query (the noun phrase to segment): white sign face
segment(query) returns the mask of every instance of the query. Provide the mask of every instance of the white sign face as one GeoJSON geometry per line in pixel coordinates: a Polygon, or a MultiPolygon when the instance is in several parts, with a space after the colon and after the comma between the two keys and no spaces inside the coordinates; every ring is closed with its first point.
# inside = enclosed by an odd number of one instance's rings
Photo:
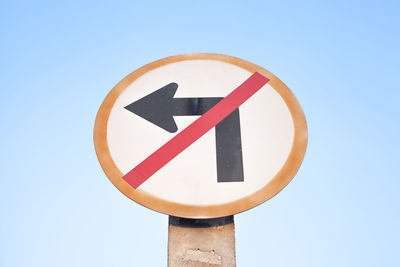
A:
{"type": "Polygon", "coordinates": [[[95,127],[95,144],[100,163],[107,175],[117,188],[133,200],[151,209],[179,217],[200,218],[220,217],[244,211],[269,199],[281,190],[293,177],[300,165],[305,152],[307,140],[306,122],[299,104],[288,88],[271,73],[253,64],[233,57],[211,54],[189,54],[159,60],[143,67],[124,78],[107,96],[99,111],[95,127]]]}

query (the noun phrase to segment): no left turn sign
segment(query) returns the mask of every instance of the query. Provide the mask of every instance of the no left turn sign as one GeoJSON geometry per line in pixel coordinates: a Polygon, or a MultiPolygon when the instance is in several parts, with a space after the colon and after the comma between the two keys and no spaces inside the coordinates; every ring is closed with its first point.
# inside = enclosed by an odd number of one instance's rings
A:
{"type": "Polygon", "coordinates": [[[104,171],[114,185],[129,198],[151,209],[178,217],[197,218],[212,218],[235,214],[251,208],[271,198],[290,182],[300,166],[306,149],[307,139],[307,127],[303,112],[295,97],[285,84],[267,70],[244,60],[224,55],[210,54],[187,54],[162,59],[141,67],[120,81],[109,93],[99,109],[94,130],[94,139],[97,156],[104,171]]]}

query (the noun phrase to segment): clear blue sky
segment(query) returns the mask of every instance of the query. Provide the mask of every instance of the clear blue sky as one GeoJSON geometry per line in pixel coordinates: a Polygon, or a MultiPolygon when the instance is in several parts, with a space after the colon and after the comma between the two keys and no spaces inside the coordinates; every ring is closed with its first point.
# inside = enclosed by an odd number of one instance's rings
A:
{"type": "Polygon", "coordinates": [[[109,90],[128,73],[149,62],[171,55],[195,52],[211,52],[231,55],[256,63],[271,71],[287,84],[299,99],[307,118],[309,130],[309,146],[303,165],[294,180],[275,198],[249,211],[236,216],[237,260],[239,266],[294,266],[298,267],[377,266],[400,267],[399,156],[399,114],[400,6],[398,1],[196,1],[110,1],[1,1],[0,6],[0,100],[1,127],[0,136],[0,266],[60,267],[83,266],[167,266],[167,216],[149,210],[124,197],[109,181],[101,170],[94,151],[92,135],[96,112],[109,90]]]}

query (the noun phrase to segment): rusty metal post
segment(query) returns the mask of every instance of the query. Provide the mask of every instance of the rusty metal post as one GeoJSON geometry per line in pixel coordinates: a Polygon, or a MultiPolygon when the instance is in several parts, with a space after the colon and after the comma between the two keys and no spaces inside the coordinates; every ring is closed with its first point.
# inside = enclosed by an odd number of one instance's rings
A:
{"type": "Polygon", "coordinates": [[[193,267],[212,266],[231,267],[236,266],[235,247],[235,236],[234,217],[232,216],[210,219],[189,219],[169,216],[168,247],[168,267],[186,266],[193,267]]]}

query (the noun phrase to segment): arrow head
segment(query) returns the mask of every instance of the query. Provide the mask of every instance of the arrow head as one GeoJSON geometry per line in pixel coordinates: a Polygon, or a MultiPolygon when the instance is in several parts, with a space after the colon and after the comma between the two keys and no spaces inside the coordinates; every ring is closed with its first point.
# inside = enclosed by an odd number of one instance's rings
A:
{"type": "Polygon", "coordinates": [[[178,129],[173,117],[174,108],[173,97],[179,85],[175,83],[171,83],[132,103],[124,108],[161,128],[171,133],[175,133],[178,129]]]}

